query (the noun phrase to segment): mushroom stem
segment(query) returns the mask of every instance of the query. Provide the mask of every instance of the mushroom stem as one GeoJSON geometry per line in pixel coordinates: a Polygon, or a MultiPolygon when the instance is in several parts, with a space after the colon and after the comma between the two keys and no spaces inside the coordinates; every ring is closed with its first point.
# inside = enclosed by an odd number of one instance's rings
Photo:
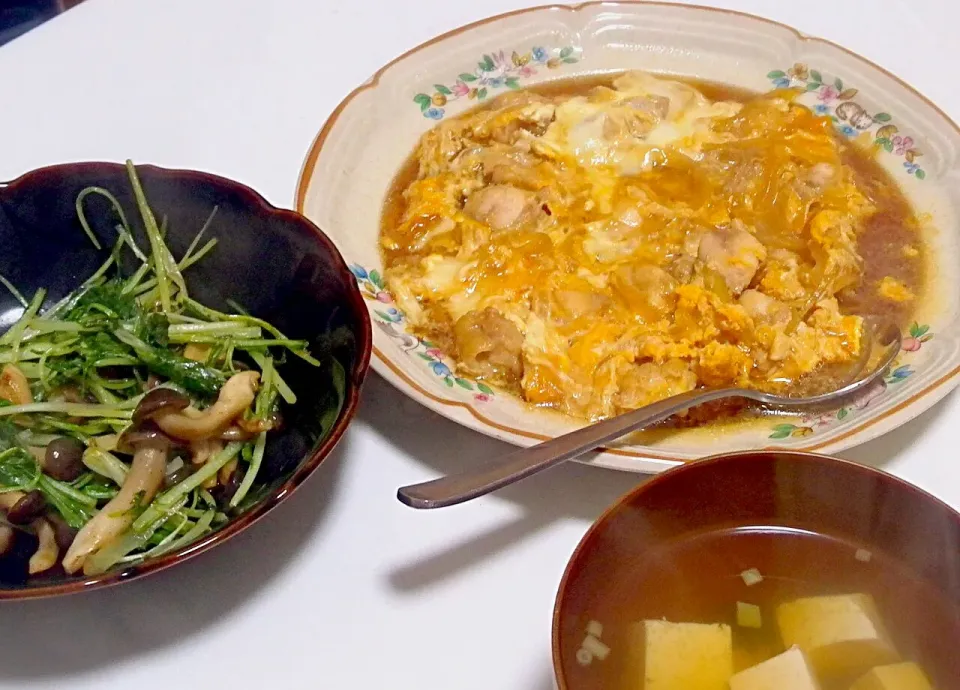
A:
{"type": "Polygon", "coordinates": [[[256,434],[244,430],[238,425],[231,425],[222,431],[219,437],[221,440],[228,441],[246,441],[254,438],[256,434]]]}
{"type": "Polygon", "coordinates": [[[28,572],[32,574],[43,572],[51,568],[56,564],[59,553],[55,531],[46,519],[38,518],[32,524],[39,540],[38,548],[30,558],[28,572]]]}
{"type": "Polygon", "coordinates": [[[226,486],[235,472],[236,472],[239,465],[237,458],[233,458],[222,468],[219,471],[217,476],[219,484],[226,486]]]}
{"type": "MultiPolygon", "coordinates": [[[[224,449],[224,442],[217,438],[208,438],[203,440],[194,442],[190,444],[192,454],[191,463],[197,467],[201,466],[218,453],[224,449]]],[[[205,489],[209,490],[217,487],[217,475],[215,474],[206,480],[201,486],[205,489]]]]}
{"type": "Polygon", "coordinates": [[[88,445],[104,451],[112,452],[112,451],[116,450],[119,434],[102,434],[104,435],[90,437],[88,445]]]}
{"type": "Polygon", "coordinates": [[[119,492],[81,529],[64,558],[63,567],[67,573],[75,573],[82,567],[89,556],[103,548],[122,534],[131,524],[136,516],[133,511],[138,503],[143,504],[150,501],[162,485],[170,446],[166,439],[159,438],[140,444],[135,451],[131,467],[119,492]]]}
{"type": "Polygon", "coordinates": [[[223,450],[225,444],[219,438],[210,438],[202,440],[195,441],[190,444],[191,459],[191,463],[196,466],[200,466],[206,463],[212,457],[223,450]]]}
{"type": "Polygon", "coordinates": [[[2,522],[0,522],[0,557],[4,556],[11,548],[15,539],[15,533],[13,528],[2,522]]]}
{"type": "Polygon", "coordinates": [[[219,434],[237,417],[253,403],[259,380],[259,372],[245,371],[233,375],[222,387],[215,403],[205,410],[201,411],[191,406],[179,411],[162,410],[155,413],[153,417],[159,428],[172,437],[185,440],[198,440],[219,434]]]}

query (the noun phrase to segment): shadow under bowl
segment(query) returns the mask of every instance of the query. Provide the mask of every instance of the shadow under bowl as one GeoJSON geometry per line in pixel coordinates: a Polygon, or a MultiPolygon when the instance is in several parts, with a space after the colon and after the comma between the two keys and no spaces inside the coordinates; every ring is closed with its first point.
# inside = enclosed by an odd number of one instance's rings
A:
{"type": "Polygon", "coordinates": [[[733,626],[735,644],[753,645],[750,666],[782,651],[773,610],[780,603],[800,597],[861,592],[871,593],[903,658],[921,662],[937,687],[960,687],[960,659],[954,653],[960,634],[960,514],[934,497],[882,471],[830,457],[796,452],[765,451],[719,455],[677,468],[647,482],[624,496],[591,526],[569,562],[556,599],[553,624],[553,665],[560,690],[634,689],[644,685],[635,650],[628,626],[642,620],[666,619],[675,622],[727,623],[733,626]],[[766,632],[748,640],[750,632],[735,626],[737,601],[760,605],[766,632]],[[591,620],[603,624],[602,640],[612,651],[602,662],[581,651],[591,620]],[[756,567],[765,579],[749,588],[740,574],[756,567]]]}
{"type": "MultiPolygon", "coordinates": [[[[19,582],[0,581],[0,600],[44,597],[78,592],[126,581],[160,571],[205,551],[244,530],[289,496],[324,460],[342,436],[356,410],[360,388],[368,368],[371,349],[371,324],[356,282],[333,243],[312,223],[293,211],[277,209],[247,186],[210,174],[143,165],[136,168],[151,208],[167,229],[165,240],[175,256],[181,258],[215,209],[202,241],[217,237],[217,246],[184,273],[191,298],[217,310],[234,311],[228,300],[276,326],[290,338],[308,340],[310,350],[323,364],[316,368],[293,356],[277,368],[297,396],[297,404],[285,410],[285,427],[269,439],[258,483],[266,487],[261,499],[220,528],[180,550],[95,577],[68,577],[60,571],[19,582]],[[322,420],[322,412],[331,407],[337,363],[345,374],[342,406],[337,419],[322,420]]],[[[127,171],[121,164],[91,162],[59,165],[34,170],[0,187],[0,273],[29,298],[40,288],[48,290],[43,307],[47,308],[74,290],[104,262],[117,239],[115,215],[104,198],[92,194],[84,200],[85,213],[104,250],[95,249],[77,218],[76,199],[82,189],[93,186],[109,190],[119,201],[141,247],[147,247],[127,171]]],[[[22,313],[22,307],[7,290],[0,290],[0,332],[6,331],[22,313]]],[[[124,275],[134,271],[134,257],[121,256],[124,275]]]]}

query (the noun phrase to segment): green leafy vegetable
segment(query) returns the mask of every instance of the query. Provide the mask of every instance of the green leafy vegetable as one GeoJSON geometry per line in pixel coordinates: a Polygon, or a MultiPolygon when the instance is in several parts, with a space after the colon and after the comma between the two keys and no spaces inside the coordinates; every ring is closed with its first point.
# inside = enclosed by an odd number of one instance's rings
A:
{"type": "Polygon", "coordinates": [[[29,452],[19,447],[12,447],[0,452],[0,492],[5,492],[17,490],[27,492],[36,488],[41,476],[39,465],[29,452]]]}
{"type": "Polygon", "coordinates": [[[152,347],[127,331],[120,329],[115,332],[115,336],[134,350],[144,364],[152,373],[170,380],[188,391],[208,398],[215,397],[227,379],[224,374],[201,363],[187,359],[170,350],[152,347]]]}
{"type": "MultiPolygon", "coordinates": [[[[130,219],[113,191],[98,187],[84,188],[75,201],[80,226],[98,250],[103,228],[118,233],[101,265],[75,290],[44,310],[47,291],[40,289],[28,300],[2,275],[0,282],[24,308],[20,317],[0,338],[0,366],[14,365],[29,383],[34,400],[24,405],[0,400],[0,492],[38,490],[70,526],[80,531],[116,496],[129,477],[139,482],[131,474],[131,449],[117,438],[130,427],[136,405],[158,381],[190,398],[191,414],[212,404],[229,378],[248,366],[260,369],[260,381],[252,404],[235,422],[270,429],[283,404],[296,405],[298,397],[280,374],[289,352],[311,367],[330,367],[330,387],[311,410],[297,411],[313,436],[328,434],[342,408],[347,375],[333,354],[344,346],[352,346],[352,334],[341,329],[319,339],[312,354],[305,340],[290,338],[268,322],[253,316],[231,299],[226,301],[236,313],[219,312],[189,297],[185,274],[218,245],[214,232],[215,206],[179,261],[165,242],[166,218],[158,222],[132,162],[126,162],[137,211],[130,219]],[[82,442],[83,473],[67,483],[46,474],[34,454],[66,435],[82,442]],[[140,247],[136,237],[145,238],[149,246],[140,247]]],[[[184,547],[264,497],[270,488],[261,477],[270,431],[258,431],[249,440],[229,442],[200,465],[168,466],[164,479],[169,486],[149,500],[158,487],[139,489],[131,506],[118,513],[131,521],[128,529],[85,558],[84,572],[95,573],[184,547]],[[232,497],[211,488],[229,463],[239,463],[244,477],[232,497]]],[[[189,439],[174,439],[174,445],[188,445],[189,439]]]]}

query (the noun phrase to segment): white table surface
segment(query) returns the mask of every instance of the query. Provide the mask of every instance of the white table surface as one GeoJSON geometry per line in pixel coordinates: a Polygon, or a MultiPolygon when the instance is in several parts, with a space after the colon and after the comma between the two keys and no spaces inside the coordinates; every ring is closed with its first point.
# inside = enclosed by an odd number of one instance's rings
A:
{"type": "MultiPolygon", "coordinates": [[[[589,524],[610,502],[641,480],[636,476],[568,464],[493,497],[439,512],[416,513],[394,500],[396,486],[447,472],[505,450],[505,446],[448,422],[409,401],[371,374],[356,423],[311,482],[254,529],[211,553],[168,573],[120,588],[63,599],[0,606],[0,688],[249,688],[550,690],[553,686],[550,651],[552,601],[566,561],[589,524]]],[[[81,159],[133,160],[213,171],[252,185],[274,203],[289,206],[303,155],[319,126],[344,95],[389,59],[444,30],[525,4],[516,0],[470,3],[447,0],[91,0],[0,49],[0,179],[8,179],[39,165],[81,159]]],[[[717,5],[762,14],[844,44],[906,79],[960,120],[960,96],[953,67],[960,55],[955,33],[960,7],[950,0],[804,0],[720,0],[717,5]]],[[[891,470],[960,507],[960,469],[951,424],[960,421],[960,398],[953,394],[934,409],[889,435],[845,455],[891,470]]]]}

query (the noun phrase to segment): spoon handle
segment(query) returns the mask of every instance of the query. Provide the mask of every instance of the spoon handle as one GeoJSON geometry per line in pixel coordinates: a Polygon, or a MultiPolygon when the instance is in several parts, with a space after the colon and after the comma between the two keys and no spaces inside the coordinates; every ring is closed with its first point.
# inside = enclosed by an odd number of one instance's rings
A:
{"type": "Polygon", "coordinates": [[[721,399],[751,393],[738,389],[696,390],[679,394],[612,418],[593,424],[533,446],[515,451],[489,464],[427,482],[401,487],[397,493],[398,500],[412,508],[425,509],[445,507],[467,501],[499,489],[559,463],[576,457],[629,433],[665,419],[696,405],[721,399]]]}

